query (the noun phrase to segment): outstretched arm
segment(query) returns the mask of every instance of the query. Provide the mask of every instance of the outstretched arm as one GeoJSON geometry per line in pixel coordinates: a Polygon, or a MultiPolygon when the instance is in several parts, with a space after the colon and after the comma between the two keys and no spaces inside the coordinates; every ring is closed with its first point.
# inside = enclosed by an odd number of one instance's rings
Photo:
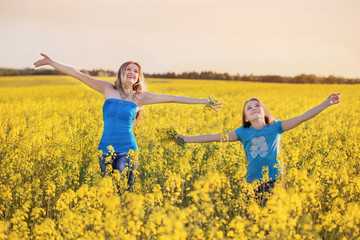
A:
{"type": "MultiPolygon", "coordinates": [[[[208,99],[202,99],[179,96],[169,95],[160,94],[156,94],[148,92],[142,92],[140,96],[140,100],[139,101],[140,105],[146,105],[164,103],[173,103],[194,104],[204,104],[210,107],[211,107],[210,100],[208,99]]],[[[222,103],[219,102],[215,100],[215,104],[213,107],[216,112],[217,108],[221,108],[222,103]]]]}
{"type": "Polygon", "coordinates": [[[282,128],[284,132],[292,129],[296,127],[302,123],[314,117],[328,107],[339,103],[340,101],[340,93],[336,93],[338,94],[332,94],[323,102],[319,105],[309,110],[303,114],[299,116],[292,118],[288,120],[282,121],[282,128]]]}
{"type": "Polygon", "coordinates": [[[64,65],[53,60],[49,57],[43,53],[39,54],[45,58],[41,59],[34,63],[34,66],[37,67],[49,65],[61,72],[76,78],[91,88],[95,90],[104,95],[105,95],[106,90],[109,89],[114,88],[112,84],[108,82],[94,78],[81,72],[78,70],[69,66],[64,65]]]}
{"type": "Polygon", "coordinates": [[[234,130],[233,132],[226,133],[225,136],[220,133],[218,134],[210,134],[195,136],[186,136],[179,134],[177,137],[183,138],[186,143],[199,143],[218,142],[233,142],[238,140],[237,136],[234,130]]]}

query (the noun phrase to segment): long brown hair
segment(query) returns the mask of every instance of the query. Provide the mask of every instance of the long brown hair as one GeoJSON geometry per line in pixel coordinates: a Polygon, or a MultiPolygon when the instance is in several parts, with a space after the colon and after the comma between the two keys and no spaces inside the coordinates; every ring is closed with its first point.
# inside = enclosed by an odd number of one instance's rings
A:
{"type": "Polygon", "coordinates": [[[275,120],[271,113],[267,110],[267,109],[261,102],[258,98],[253,98],[255,97],[251,98],[244,103],[242,117],[243,127],[246,128],[250,127],[251,126],[251,122],[250,121],[246,121],[245,112],[245,107],[248,102],[253,101],[257,101],[263,109],[264,111],[264,115],[265,123],[268,124],[273,124],[275,120]]]}
{"type": "MultiPolygon", "coordinates": [[[[121,65],[117,73],[116,80],[114,83],[115,87],[115,89],[121,92],[125,92],[121,81],[125,79],[125,71],[128,65],[131,64],[135,64],[139,69],[138,76],[138,80],[134,83],[132,87],[135,92],[134,97],[135,97],[135,99],[137,94],[146,90],[145,78],[144,77],[141,66],[139,63],[132,61],[127,61],[121,65]]],[[[142,107],[140,107],[136,115],[135,120],[137,124],[141,119],[144,114],[144,111],[142,107]]]]}

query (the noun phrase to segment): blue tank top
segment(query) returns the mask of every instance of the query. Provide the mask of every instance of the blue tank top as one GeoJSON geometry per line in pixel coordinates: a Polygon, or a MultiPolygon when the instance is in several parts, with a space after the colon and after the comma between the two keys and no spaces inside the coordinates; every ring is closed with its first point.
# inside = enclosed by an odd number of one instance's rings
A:
{"type": "Polygon", "coordinates": [[[132,129],[135,118],[138,111],[138,106],[133,102],[114,98],[110,98],[105,100],[103,107],[103,112],[104,130],[99,145],[98,149],[105,153],[109,152],[108,146],[112,146],[117,153],[122,152],[127,152],[131,149],[138,152],[138,148],[135,136],[132,129]]]}

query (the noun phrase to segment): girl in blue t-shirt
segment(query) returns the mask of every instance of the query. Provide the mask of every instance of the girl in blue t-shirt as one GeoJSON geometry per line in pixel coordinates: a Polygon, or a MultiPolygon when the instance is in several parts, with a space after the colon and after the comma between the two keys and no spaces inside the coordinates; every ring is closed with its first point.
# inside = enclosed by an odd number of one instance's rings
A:
{"type": "MultiPolygon", "coordinates": [[[[301,115],[284,121],[275,121],[272,115],[260,101],[258,98],[251,98],[245,102],[243,110],[242,119],[243,125],[235,130],[224,135],[220,134],[210,134],[195,136],[189,136],[179,135],[177,136],[183,138],[186,143],[228,142],[241,141],[243,145],[248,162],[246,177],[246,181],[250,183],[256,180],[262,182],[256,191],[257,196],[264,192],[268,192],[274,187],[274,183],[282,172],[282,168],[280,164],[277,160],[277,156],[279,149],[280,137],[282,133],[290,130],[296,127],[302,123],[314,117],[328,107],[340,103],[340,93],[336,94],[331,94],[324,102],[301,115]]],[[[266,200],[260,204],[264,205],[266,200]]]]}

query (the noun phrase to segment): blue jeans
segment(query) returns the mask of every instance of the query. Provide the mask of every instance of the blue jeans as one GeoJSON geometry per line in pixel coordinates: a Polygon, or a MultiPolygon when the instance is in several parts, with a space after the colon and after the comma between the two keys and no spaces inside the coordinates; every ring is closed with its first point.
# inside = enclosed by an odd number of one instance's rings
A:
{"type": "MultiPolygon", "coordinates": [[[[127,182],[128,186],[127,191],[128,189],[131,193],[133,191],[133,187],[135,179],[135,175],[134,172],[137,167],[137,159],[132,159],[130,155],[126,152],[123,152],[119,153],[114,153],[112,154],[108,153],[102,154],[99,161],[102,175],[104,177],[108,175],[111,175],[112,173],[115,169],[119,171],[121,174],[126,169],[124,168],[128,168],[126,174],[128,180],[127,182]],[[110,165],[112,166],[112,170],[110,172],[108,166],[110,165]]],[[[120,186],[116,186],[118,187],[118,191],[120,191],[120,186]]]]}
{"type": "Polygon", "coordinates": [[[259,202],[260,206],[265,207],[268,200],[268,197],[271,193],[275,186],[275,184],[276,180],[272,181],[271,181],[263,183],[260,184],[256,190],[255,188],[255,196],[256,198],[259,202]]]}

